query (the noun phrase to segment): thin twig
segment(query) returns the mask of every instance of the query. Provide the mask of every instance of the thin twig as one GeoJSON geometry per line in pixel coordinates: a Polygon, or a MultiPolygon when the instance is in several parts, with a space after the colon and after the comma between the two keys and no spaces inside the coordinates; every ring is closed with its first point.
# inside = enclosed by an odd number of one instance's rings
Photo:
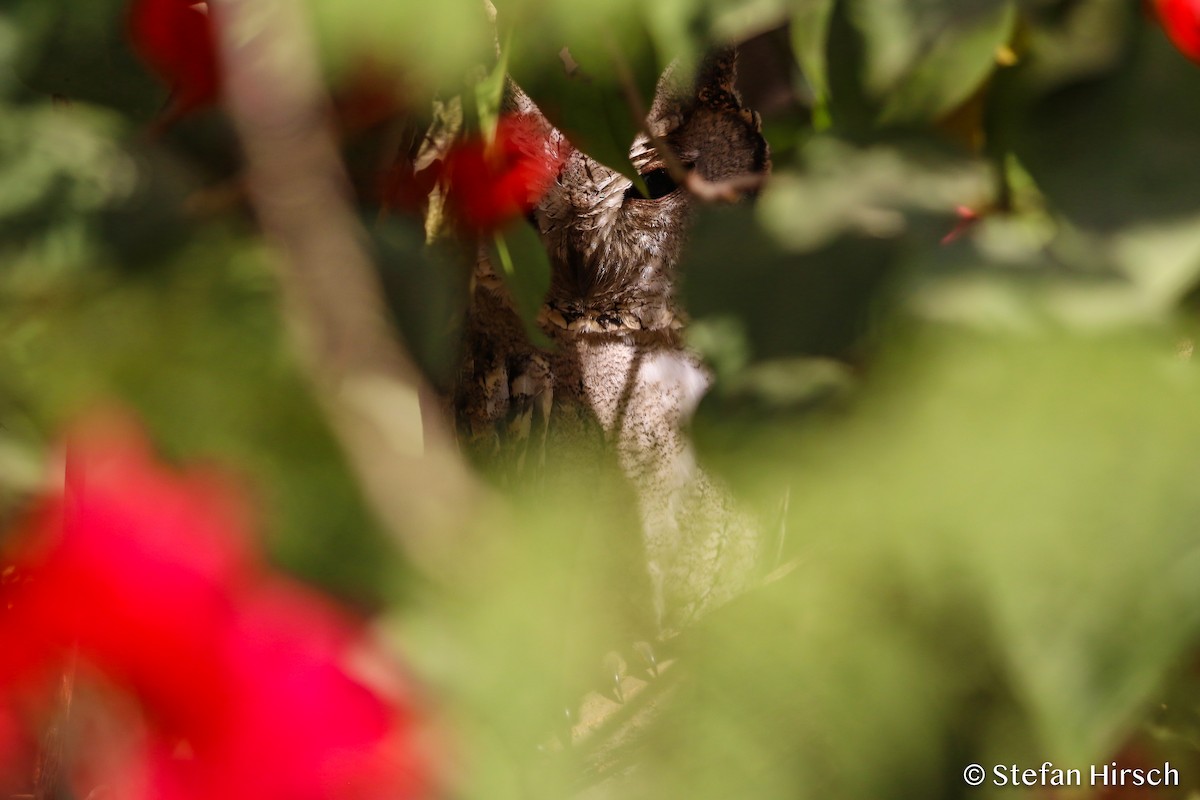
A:
{"type": "Polygon", "coordinates": [[[762,187],[768,176],[764,173],[746,173],[717,181],[707,181],[694,170],[687,173],[684,185],[694,195],[706,202],[735,202],[745,195],[762,187]]]}

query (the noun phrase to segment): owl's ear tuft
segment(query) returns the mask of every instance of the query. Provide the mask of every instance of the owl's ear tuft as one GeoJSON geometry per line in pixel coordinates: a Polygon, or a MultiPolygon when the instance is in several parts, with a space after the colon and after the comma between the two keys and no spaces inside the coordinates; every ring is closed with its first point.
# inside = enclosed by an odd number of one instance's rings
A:
{"type": "Polygon", "coordinates": [[[711,50],[692,71],[675,62],[668,66],[659,80],[648,117],[650,123],[657,133],[666,134],[682,122],[683,118],[699,105],[715,110],[735,110],[741,108],[741,98],[736,89],[737,69],[737,50],[729,45],[711,50]]]}
{"type": "Polygon", "coordinates": [[[714,110],[726,110],[735,111],[742,108],[740,94],[736,91],[737,68],[737,50],[731,47],[724,47],[712,52],[701,62],[694,84],[697,103],[714,110]]]}

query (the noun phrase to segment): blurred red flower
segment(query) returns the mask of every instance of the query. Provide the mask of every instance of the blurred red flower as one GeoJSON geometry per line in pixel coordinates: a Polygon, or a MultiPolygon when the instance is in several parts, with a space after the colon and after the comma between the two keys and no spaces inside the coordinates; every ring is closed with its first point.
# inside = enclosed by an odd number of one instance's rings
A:
{"type": "Polygon", "coordinates": [[[1200,0],[1153,0],[1153,4],[1159,20],[1171,41],[1185,56],[1200,64],[1200,0]]]}
{"type": "MultiPolygon", "coordinates": [[[[424,772],[414,746],[414,717],[407,704],[357,679],[353,666],[366,657],[387,666],[358,625],[315,594],[272,574],[257,560],[250,543],[250,515],[234,486],[219,476],[195,471],[182,475],[158,465],[141,435],[131,426],[109,424],[104,428],[89,427],[68,440],[66,492],[46,500],[15,540],[15,551],[2,562],[9,578],[0,589],[0,712],[7,697],[38,695],[76,652],[82,680],[97,678],[137,701],[146,731],[126,748],[128,763],[88,764],[74,776],[103,774],[120,797],[172,800],[230,799],[411,798],[422,792],[424,772]]],[[[0,715],[0,749],[8,732],[13,718],[0,715]]],[[[92,787],[77,786],[81,797],[92,787]]]]}
{"type": "Polygon", "coordinates": [[[969,206],[961,205],[956,206],[956,214],[959,220],[955,225],[939,242],[943,245],[947,245],[957,240],[966,234],[968,230],[974,226],[981,218],[982,214],[969,206]]]}
{"type": "Polygon", "coordinates": [[[531,211],[554,182],[569,152],[569,146],[559,137],[553,134],[543,122],[529,115],[510,115],[500,119],[493,141],[489,144],[481,139],[469,139],[455,145],[447,155],[442,167],[442,174],[449,189],[447,199],[450,212],[461,225],[475,231],[495,230],[511,220],[531,211]]]}
{"type": "Polygon", "coordinates": [[[217,101],[220,90],[220,80],[214,31],[207,0],[136,0],[130,9],[129,34],[134,50],[172,91],[172,102],[165,116],[172,121],[191,111],[211,105],[217,101]]]}
{"type": "Polygon", "coordinates": [[[0,790],[12,782],[12,775],[21,759],[20,752],[23,743],[22,728],[12,710],[0,699],[0,790]]]}

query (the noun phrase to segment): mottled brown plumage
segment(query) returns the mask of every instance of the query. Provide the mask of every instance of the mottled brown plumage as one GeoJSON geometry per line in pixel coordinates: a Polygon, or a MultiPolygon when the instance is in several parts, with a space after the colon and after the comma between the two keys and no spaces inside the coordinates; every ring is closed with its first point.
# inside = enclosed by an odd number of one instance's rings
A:
{"type": "MultiPolygon", "coordinates": [[[[652,197],[641,196],[627,178],[572,148],[554,185],[530,215],[552,261],[552,283],[538,322],[557,347],[545,352],[529,343],[502,284],[483,255],[476,270],[465,360],[453,401],[460,437],[484,463],[502,463],[501,469],[536,469],[552,458],[556,470],[569,470],[581,476],[615,462],[636,498],[636,520],[642,530],[638,560],[649,587],[648,599],[659,634],[674,631],[743,590],[755,572],[760,548],[759,525],[737,508],[727,490],[698,466],[683,427],[710,382],[704,367],[681,343],[682,314],[675,297],[676,271],[696,197],[666,176],[666,159],[643,133],[631,146],[631,161],[652,187],[652,197]]],[[[661,80],[646,124],[654,139],[664,141],[680,162],[711,183],[768,170],[770,161],[757,116],[742,106],[735,86],[735,52],[727,48],[705,59],[693,81],[668,71],[661,80]]],[[[507,98],[511,111],[539,119],[552,149],[566,143],[515,85],[507,98]]]]}

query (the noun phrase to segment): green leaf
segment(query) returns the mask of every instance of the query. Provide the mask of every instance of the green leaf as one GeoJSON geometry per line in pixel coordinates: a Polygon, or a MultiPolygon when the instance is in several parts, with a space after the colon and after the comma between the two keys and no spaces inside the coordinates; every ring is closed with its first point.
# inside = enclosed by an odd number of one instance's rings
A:
{"type": "MultiPolygon", "coordinates": [[[[1088,75],[1091,80],[1063,85],[1060,78],[1042,70],[1016,74],[1012,93],[1024,100],[1010,118],[1013,148],[1060,220],[1061,234],[1087,246],[1055,253],[1075,270],[1093,270],[1099,263],[1126,278],[1125,286],[1089,300],[1093,315],[1113,316],[1119,298],[1123,316],[1155,317],[1171,310],[1200,283],[1200,197],[1194,189],[1200,182],[1200,89],[1195,66],[1180,55],[1159,31],[1147,24],[1127,33],[1126,56],[1120,66],[1088,75]],[[1114,158],[1114,153],[1137,153],[1137,158],[1114,158]]],[[[1035,38],[1030,62],[1041,62],[1043,49],[1054,45],[1052,38],[1035,38]]],[[[1076,300],[1073,309],[1088,308],[1076,300]]]]}
{"type": "Polygon", "coordinates": [[[936,39],[929,50],[912,67],[905,79],[893,88],[884,101],[880,122],[891,123],[936,119],[963,103],[981,86],[997,66],[996,57],[997,50],[1011,40],[1017,15],[1014,4],[1002,4],[960,29],[936,39]]]}
{"type": "Polygon", "coordinates": [[[126,4],[118,0],[101,0],[82,6],[63,0],[48,0],[43,3],[24,2],[8,4],[21,35],[19,53],[14,70],[23,86],[45,96],[55,95],[76,102],[96,103],[119,109],[144,123],[160,111],[169,92],[133,54],[127,40],[126,4]]]}
{"type": "Polygon", "coordinates": [[[413,79],[412,84],[427,92],[450,85],[457,85],[469,71],[493,60],[493,35],[482,3],[471,0],[439,0],[435,3],[421,2],[381,3],[374,0],[305,0],[326,61],[334,72],[352,71],[366,62],[403,69],[413,79]]]}
{"type": "MultiPolygon", "coordinates": [[[[1094,80],[1033,97],[1030,109],[1015,120],[1020,125],[1014,144],[1017,154],[1051,202],[1076,223],[1093,229],[1110,230],[1135,222],[1162,222],[1200,213],[1200,157],[1200,85],[1195,66],[1182,57],[1158,31],[1146,25],[1141,34],[1142,41],[1125,69],[1094,80]],[[1114,156],[1122,153],[1137,154],[1128,158],[1114,156]]],[[[1025,90],[1031,93],[1038,87],[1026,85],[1025,90]]]]}
{"type": "Polygon", "coordinates": [[[1200,444],[1200,425],[1192,410],[1200,393],[1200,373],[1175,357],[1175,339],[1169,334],[1129,330],[1096,339],[1049,334],[1026,337],[979,336],[934,326],[896,350],[892,366],[876,374],[871,397],[843,425],[831,424],[798,449],[794,438],[775,450],[797,468],[792,505],[805,531],[826,531],[799,547],[810,553],[822,552],[825,537],[852,561],[879,559],[880,573],[910,586],[903,592],[916,607],[928,608],[940,590],[962,593],[959,603],[982,609],[1002,668],[1035,728],[1041,758],[1083,761],[1101,758],[1115,746],[1139,709],[1147,705],[1200,631],[1200,557],[1194,522],[1200,507],[1191,480],[1191,455],[1200,444]],[[858,507],[866,496],[882,516],[858,507]]]}
{"type": "Polygon", "coordinates": [[[398,217],[384,217],[369,229],[372,244],[386,299],[407,349],[436,386],[449,386],[456,375],[461,349],[461,338],[467,301],[470,271],[473,264],[473,249],[460,242],[442,237],[427,246],[423,230],[415,221],[398,217]]]}
{"type": "Polygon", "coordinates": [[[897,244],[905,239],[936,243],[952,228],[956,206],[984,204],[991,190],[987,170],[980,164],[931,147],[887,145],[859,148],[829,136],[816,136],[806,144],[804,170],[779,170],[754,207],[704,208],[694,228],[682,268],[685,304],[692,316],[729,315],[744,325],[753,358],[788,357],[800,354],[839,354],[856,343],[873,318],[874,296],[900,255],[897,244]]]}
{"type": "Polygon", "coordinates": [[[823,128],[828,121],[829,85],[827,72],[826,51],[830,24],[836,0],[796,0],[791,23],[792,46],[801,69],[813,93],[814,116],[820,123],[817,128],[823,128]]]}
{"type": "Polygon", "coordinates": [[[696,223],[682,268],[684,305],[695,319],[732,317],[741,324],[751,359],[841,354],[857,343],[871,321],[874,296],[894,264],[897,252],[893,239],[836,235],[806,251],[788,248],[766,230],[749,207],[704,209],[696,223]]]}
{"type": "Polygon", "coordinates": [[[493,256],[515,302],[527,333],[536,345],[546,347],[550,344],[537,323],[537,318],[550,286],[550,264],[544,246],[534,230],[523,222],[512,225],[495,235],[493,243],[493,256]]]}
{"type": "Polygon", "coordinates": [[[788,20],[789,0],[725,0],[710,3],[706,9],[711,16],[711,40],[717,42],[736,43],[777,27],[788,20]]]}
{"type": "Polygon", "coordinates": [[[788,578],[754,592],[714,618],[686,651],[698,660],[696,691],[679,700],[690,714],[674,736],[663,774],[695,796],[713,782],[713,796],[727,795],[733,783],[757,782],[755,796],[795,797],[798,787],[836,787],[838,797],[909,797],[956,778],[963,764],[1050,759],[1073,767],[1107,761],[1181,664],[1190,664],[1200,630],[1200,551],[1194,532],[1200,504],[1193,486],[1192,454],[1200,445],[1200,419],[1191,411],[1200,397],[1200,372],[1175,357],[1172,334],[1130,329],[1097,338],[1051,333],[1019,337],[972,334],[951,326],[925,326],[895,338],[866,378],[854,404],[807,427],[781,426],[777,418],[741,428],[744,450],[735,462],[745,483],[790,485],[786,556],[799,564],[788,578]],[[704,767],[732,746],[754,754],[753,766],[726,777],[704,767]],[[903,740],[902,768],[896,768],[897,742],[903,740]],[[827,751],[805,743],[830,742],[827,751]]]}
{"type": "Polygon", "coordinates": [[[1016,6],[1009,0],[972,0],[968,2],[904,0],[886,4],[849,0],[848,13],[853,24],[862,34],[865,47],[863,85],[880,107],[879,121],[885,124],[919,123],[936,119],[965,101],[996,67],[996,49],[1010,40],[1016,20],[1016,6]]]}
{"type": "Polygon", "coordinates": [[[511,38],[509,34],[501,47],[500,54],[496,64],[486,76],[476,84],[474,93],[477,113],[481,130],[491,143],[499,118],[508,72],[509,54],[511,50],[511,38]]]}

